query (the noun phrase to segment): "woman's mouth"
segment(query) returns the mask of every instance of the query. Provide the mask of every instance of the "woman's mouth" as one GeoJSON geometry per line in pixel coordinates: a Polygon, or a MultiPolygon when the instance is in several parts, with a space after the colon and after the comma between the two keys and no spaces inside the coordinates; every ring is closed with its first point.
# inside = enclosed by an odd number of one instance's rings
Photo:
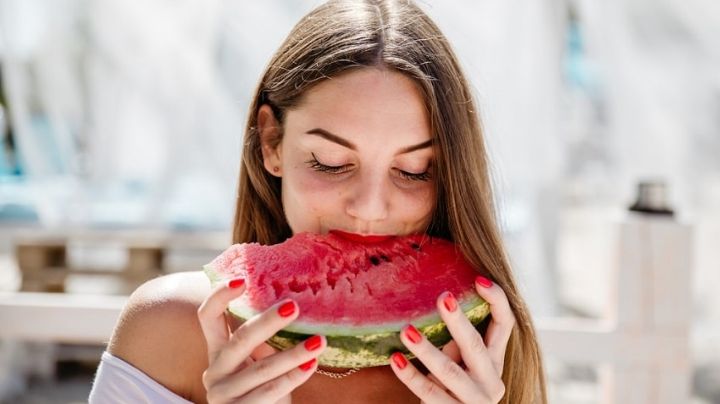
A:
{"type": "Polygon", "coordinates": [[[376,243],[388,240],[396,236],[393,235],[366,235],[354,233],[351,233],[339,230],[330,230],[329,233],[334,234],[343,238],[356,242],[368,244],[372,243],[376,243]]]}

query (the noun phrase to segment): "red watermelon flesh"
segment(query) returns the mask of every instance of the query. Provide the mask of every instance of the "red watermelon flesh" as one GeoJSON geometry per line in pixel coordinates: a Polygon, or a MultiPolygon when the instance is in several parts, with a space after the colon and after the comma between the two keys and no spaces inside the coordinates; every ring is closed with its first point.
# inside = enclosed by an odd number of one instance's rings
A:
{"type": "Polygon", "coordinates": [[[306,321],[351,326],[392,323],[409,320],[436,311],[435,301],[443,291],[450,291],[461,300],[467,294],[474,294],[473,283],[477,273],[465,260],[453,244],[445,240],[423,236],[389,237],[378,242],[362,243],[331,231],[328,235],[301,233],[280,244],[265,246],[255,243],[234,245],[209,264],[222,278],[244,277],[247,283],[246,302],[255,313],[262,311],[284,298],[293,298],[300,307],[300,322],[306,321]]]}

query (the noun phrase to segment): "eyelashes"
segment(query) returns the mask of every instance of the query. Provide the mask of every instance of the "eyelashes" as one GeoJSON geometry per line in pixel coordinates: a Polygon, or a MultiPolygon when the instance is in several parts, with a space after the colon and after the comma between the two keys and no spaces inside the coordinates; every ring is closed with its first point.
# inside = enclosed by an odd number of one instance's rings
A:
{"type": "MultiPolygon", "coordinates": [[[[312,152],[311,154],[313,158],[305,162],[309,167],[319,172],[322,172],[330,174],[341,174],[350,170],[351,166],[352,165],[331,166],[320,163],[312,152]]],[[[428,170],[422,173],[411,173],[401,170],[397,170],[402,178],[412,181],[430,181],[431,176],[428,170]]]]}
{"type": "Polygon", "coordinates": [[[320,163],[317,159],[313,153],[311,153],[313,158],[305,162],[312,168],[317,171],[329,173],[334,174],[340,174],[347,171],[350,167],[348,165],[336,166],[331,166],[320,163]]]}

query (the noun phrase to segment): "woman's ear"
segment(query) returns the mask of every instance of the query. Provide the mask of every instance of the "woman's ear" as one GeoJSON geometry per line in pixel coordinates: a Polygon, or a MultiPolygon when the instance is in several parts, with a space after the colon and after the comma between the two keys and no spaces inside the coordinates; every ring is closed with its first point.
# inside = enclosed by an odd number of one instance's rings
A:
{"type": "Polygon", "coordinates": [[[259,108],[257,118],[257,128],[261,143],[261,148],[264,166],[269,173],[277,177],[282,177],[282,168],[281,149],[279,139],[281,135],[281,127],[269,105],[265,104],[259,108]]]}

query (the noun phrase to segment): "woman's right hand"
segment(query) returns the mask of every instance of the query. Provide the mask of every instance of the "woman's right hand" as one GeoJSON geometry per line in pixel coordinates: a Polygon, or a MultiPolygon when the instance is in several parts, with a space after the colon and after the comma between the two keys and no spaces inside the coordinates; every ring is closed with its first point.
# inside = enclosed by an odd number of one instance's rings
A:
{"type": "Polygon", "coordinates": [[[245,289],[244,281],[235,279],[214,289],[198,310],[198,316],[207,343],[209,366],[203,374],[203,381],[209,403],[263,403],[290,402],[290,393],[312,376],[317,366],[317,357],[326,348],[326,339],[322,336],[314,336],[293,348],[285,351],[254,358],[250,355],[256,350],[260,351],[266,340],[296,319],[299,313],[298,305],[293,300],[283,300],[239,326],[234,332],[230,332],[225,315],[226,309],[230,301],[240,296],[245,289]]]}

